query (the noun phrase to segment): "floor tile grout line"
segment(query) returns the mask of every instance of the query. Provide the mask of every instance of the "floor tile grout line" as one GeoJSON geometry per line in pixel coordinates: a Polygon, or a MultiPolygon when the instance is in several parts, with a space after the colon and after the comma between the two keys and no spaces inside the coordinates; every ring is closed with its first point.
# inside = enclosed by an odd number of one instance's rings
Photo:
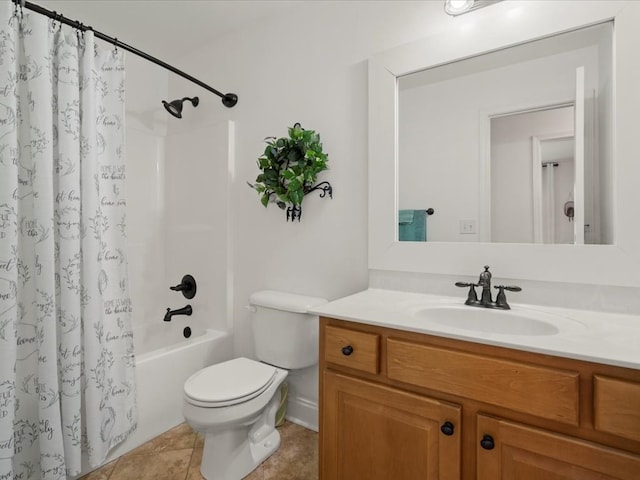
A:
{"type": "Polygon", "coordinates": [[[195,452],[196,449],[195,444],[195,440],[194,443],[194,447],[192,448],[191,455],[189,459],[189,461],[186,472],[185,480],[187,480],[189,475],[189,473],[192,467],[191,466],[195,452]]]}
{"type": "Polygon", "coordinates": [[[189,475],[190,467],[192,459],[193,459],[194,449],[192,448],[190,457],[189,458],[189,462],[186,468],[186,469],[183,480],[187,480],[189,475]]]}
{"type": "Polygon", "coordinates": [[[117,468],[121,458],[123,457],[121,456],[115,460],[115,464],[113,468],[107,477],[107,479],[105,480],[109,480],[113,475],[117,468]]]}

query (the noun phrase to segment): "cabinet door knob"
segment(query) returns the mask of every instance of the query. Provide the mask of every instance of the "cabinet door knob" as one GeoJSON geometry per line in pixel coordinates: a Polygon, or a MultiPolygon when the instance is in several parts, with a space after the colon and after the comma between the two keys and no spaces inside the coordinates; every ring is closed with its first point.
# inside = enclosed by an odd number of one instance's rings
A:
{"type": "Polygon", "coordinates": [[[485,434],[480,442],[481,447],[486,450],[492,450],[495,446],[493,437],[491,435],[485,434]]]}
{"type": "Polygon", "coordinates": [[[350,345],[348,345],[344,347],[343,346],[342,351],[343,355],[348,356],[352,354],[353,352],[353,347],[350,345]]]}
{"type": "Polygon", "coordinates": [[[447,421],[442,424],[440,428],[441,432],[445,435],[450,436],[454,434],[454,426],[451,422],[447,421]]]}

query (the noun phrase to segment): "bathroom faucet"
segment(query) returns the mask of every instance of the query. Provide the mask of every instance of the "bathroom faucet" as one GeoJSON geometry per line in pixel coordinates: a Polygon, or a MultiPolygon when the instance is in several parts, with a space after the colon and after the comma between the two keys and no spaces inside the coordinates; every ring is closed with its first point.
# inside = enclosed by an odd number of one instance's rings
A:
{"type": "Polygon", "coordinates": [[[465,305],[507,310],[510,309],[506,299],[505,290],[509,291],[518,292],[522,290],[521,287],[500,285],[495,287],[498,291],[495,301],[492,300],[491,291],[491,281],[492,275],[489,270],[490,266],[484,266],[484,270],[479,277],[478,283],[456,282],[455,286],[462,287],[469,287],[468,296],[465,305]],[[481,297],[478,299],[475,289],[476,286],[482,287],[481,297]]]}
{"type": "Polygon", "coordinates": [[[480,273],[478,285],[482,287],[482,291],[481,295],[480,304],[483,306],[488,306],[492,303],[491,294],[491,281],[492,275],[489,271],[489,266],[485,265],[484,267],[484,271],[480,273]]]}
{"type": "Polygon", "coordinates": [[[184,307],[179,309],[173,310],[169,309],[168,307],[164,317],[164,321],[167,322],[171,321],[172,316],[177,315],[185,315],[189,316],[192,315],[192,309],[191,305],[187,305],[184,307]]]}

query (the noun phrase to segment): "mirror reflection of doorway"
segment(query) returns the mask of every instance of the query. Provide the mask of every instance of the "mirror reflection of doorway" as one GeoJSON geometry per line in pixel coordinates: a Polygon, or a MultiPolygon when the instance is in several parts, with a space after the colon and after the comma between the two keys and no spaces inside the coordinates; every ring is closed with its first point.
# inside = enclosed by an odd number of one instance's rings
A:
{"type": "Polygon", "coordinates": [[[575,214],[574,189],[574,174],[575,170],[574,149],[574,135],[568,135],[541,139],[532,139],[539,142],[539,149],[534,149],[533,168],[541,169],[541,177],[540,188],[538,192],[534,183],[534,202],[540,202],[540,218],[533,220],[541,222],[534,226],[534,234],[536,241],[548,244],[571,244],[575,242],[573,225],[575,214]],[[536,150],[540,153],[536,156],[536,150]]]}
{"type": "Polygon", "coordinates": [[[564,203],[574,198],[575,166],[573,156],[574,108],[570,103],[497,116],[490,118],[491,146],[491,238],[493,242],[526,243],[574,243],[573,222],[567,221],[564,225],[558,210],[564,208],[564,203]]]}

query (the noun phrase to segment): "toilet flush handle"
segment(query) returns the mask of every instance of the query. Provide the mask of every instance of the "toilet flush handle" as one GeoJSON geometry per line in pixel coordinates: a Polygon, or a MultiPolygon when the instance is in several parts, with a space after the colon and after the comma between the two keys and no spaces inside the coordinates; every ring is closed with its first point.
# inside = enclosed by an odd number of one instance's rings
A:
{"type": "Polygon", "coordinates": [[[251,305],[246,305],[245,307],[249,312],[254,313],[258,310],[257,309],[255,306],[251,305]]]}

